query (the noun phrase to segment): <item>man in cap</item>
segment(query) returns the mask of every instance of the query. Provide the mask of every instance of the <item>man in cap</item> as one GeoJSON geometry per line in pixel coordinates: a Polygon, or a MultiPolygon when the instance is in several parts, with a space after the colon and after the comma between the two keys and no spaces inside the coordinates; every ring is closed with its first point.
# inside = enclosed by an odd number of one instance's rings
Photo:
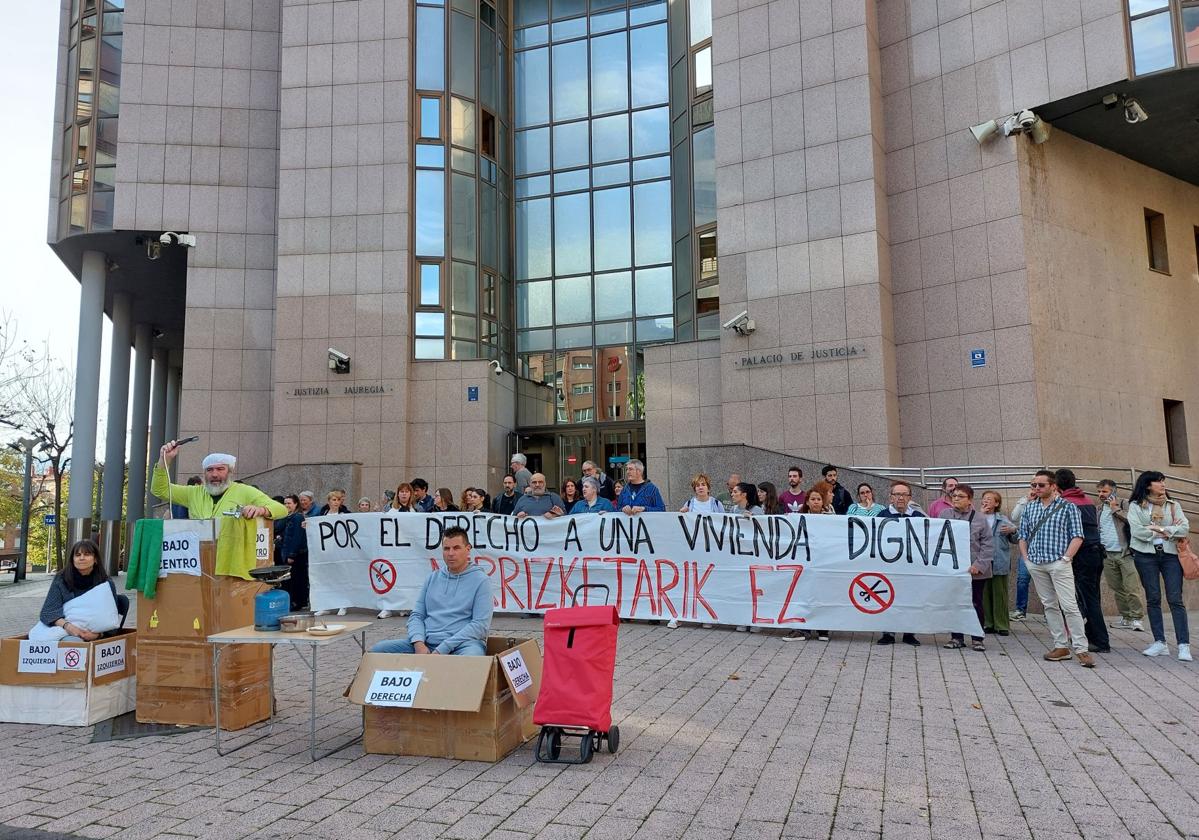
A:
{"type": "Polygon", "coordinates": [[[236,467],[236,458],[230,454],[212,453],[205,457],[202,463],[204,480],[198,485],[179,485],[170,483],[166,466],[176,456],[178,447],[174,440],[161,447],[159,463],[155,463],[150,491],[160,499],[185,505],[191,519],[207,519],[238,510],[245,519],[260,517],[280,519],[287,515],[286,508],[256,488],[233,481],[231,475],[236,467]]]}

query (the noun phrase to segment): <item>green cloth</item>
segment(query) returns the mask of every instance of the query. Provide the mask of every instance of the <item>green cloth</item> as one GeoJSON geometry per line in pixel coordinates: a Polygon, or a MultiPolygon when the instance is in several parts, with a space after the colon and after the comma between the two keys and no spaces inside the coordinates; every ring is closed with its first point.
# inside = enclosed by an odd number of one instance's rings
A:
{"type": "Polygon", "coordinates": [[[255,568],[257,564],[256,554],[257,520],[238,517],[223,517],[219,524],[220,532],[217,539],[215,571],[216,575],[234,576],[247,580],[252,580],[248,570],[255,568]]]}
{"type": "Polygon", "coordinates": [[[210,496],[203,485],[179,485],[170,483],[167,473],[160,462],[154,466],[151,485],[152,494],[173,504],[182,504],[186,506],[192,519],[212,519],[246,505],[267,508],[272,519],[281,519],[288,514],[284,505],[275,501],[257,488],[237,482],[232,482],[224,494],[215,499],[210,496]]]}
{"type": "Polygon", "coordinates": [[[164,529],[162,519],[139,519],[135,524],[134,536],[129,554],[129,562],[126,577],[126,589],[140,591],[145,597],[154,599],[161,565],[164,529]]]}

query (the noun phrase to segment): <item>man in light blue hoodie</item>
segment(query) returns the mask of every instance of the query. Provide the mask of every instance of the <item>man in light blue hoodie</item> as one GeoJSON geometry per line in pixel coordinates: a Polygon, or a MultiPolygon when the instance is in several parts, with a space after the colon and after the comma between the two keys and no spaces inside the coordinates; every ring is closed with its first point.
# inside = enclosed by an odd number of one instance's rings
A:
{"type": "Polygon", "coordinates": [[[445,568],[432,572],[423,585],[407,623],[408,639],[384,640],[374,645],[371,651],[383,653],[462,655],[484,655],[493,611],[491,588],[487,574],[481,567],[471,562],[470,553],[472,548],[466,530],[452,525],[443,532],[442,551],[445,568]]]}

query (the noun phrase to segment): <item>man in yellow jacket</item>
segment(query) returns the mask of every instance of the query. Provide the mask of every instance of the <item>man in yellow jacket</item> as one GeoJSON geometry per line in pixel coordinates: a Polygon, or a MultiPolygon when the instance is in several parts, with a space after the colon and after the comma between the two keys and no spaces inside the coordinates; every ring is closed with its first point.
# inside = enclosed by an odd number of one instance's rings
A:
{"type": "Polygon", "coordinates": [[[171,441],[162,447],[159,460],[154,467],[150,491],[158,498],[187,506],[191,519],[208,519],[240,509],[240,515],[248,520],[259,517],[280,519],[287,515],[286,508],[256,488],[231,480],[237,459],[230,454],[212,453],[205,457],[202,464],[204,475],[202,484],[189,486],[170,483],[165,465],[175,458],[178,448],[177,442],[171,441]]]}

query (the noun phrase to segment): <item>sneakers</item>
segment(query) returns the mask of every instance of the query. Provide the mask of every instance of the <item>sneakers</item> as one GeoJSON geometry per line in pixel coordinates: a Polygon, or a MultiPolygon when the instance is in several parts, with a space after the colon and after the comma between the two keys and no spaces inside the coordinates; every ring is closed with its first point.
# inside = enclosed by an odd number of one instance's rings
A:
{"type": "Polygon", "coordinates": [[[1022,621],[1026,619],[1026,615],[1025,611],[1017,609],[1010,612],[1009,617],[1010,620],[1022,621]]]}
{"type": "Polygon", "coordinates": [[[784,641],[806,641],[808,637],[804,631],[796,629],[791,630],[783,637],[784,641]]]}
{"type": "MultiPolygon", "coordinates": [[[[1043,655],[1044,660],[1049,661],[1061,661],[1070,659],[1073,655],[1071,651],[1067,648],[1054,648],[1043,655]]],[[[1085,655],[1089,658],[1090,654],[1079,653],[1080,657],[1085,655]]]]}
{"type": "Polygon", "coordinates": [[[915,635],[910,633],[904,633],[901,639],[903,643],[914,647],[918,647],[922,644],[915,635]]]}
{"type": "Polygon", "coordinates": [[[1122,616],[1119,621],[1112,622],[1108,625],[1113,629],[1128,630],[1132,630],[1132,622],[1122,616]]]}
{"type": "Polygon", "coordinates": [[[1095,660],[1091,653],[1087,652],[1080,652],[1075,656],[1082,667],[1087,668],[1095,668],[1095,660]]]}
{"type": "Polygon", "coordinates": [[[820,630],[822,631],[817,631],[817,637],[819,641],[829,641],[830,637],[828,631],[820,630]]]}
{"type": "Polygon", "coordinates": [[[1132,630],[1138,632],[1142,632],[1144,628],[1140,620],[1133,620],[1130,625],[1132,630]]]}
{"type": "Polygon", "coordinates": [[[760,633],[762,627],[755,625],[748,627],[748,632],[753,633],[760,633]]]}
{"type": "Polygon", "coordinates": [[[704,629],[712,629],[714,625],[710,623],[702,623],[701,626],[704,629]]]}
{"type": "MultiPolygon", "coordinates": [[[[1169,656],[1169,650],[1168,645],[1163,641],[1155,640],[1151,645],[1142,651],[1143,655],[1151,657],[1162,656],[1169,656]]],[[[1189,644],[1188,646],[1188,655],[1189,653],[1189,644]]]]}
{"type": "Polygon", "coordinates": [[[679,626],[678,620],[675,618],[671,618],[673,619],[669,620],[666,626],[670,629],[677,629],[679,626]]]}
{"type": "Polygon", "coordinates": [[[392,617],[393,613],[389,609],[384,609],[379,612],[377,617],[380,619],[386,619],[392,617]]]}
{"type": "Polygon", "coordinates": [[[1191,655],[1189,643],[1180,643],[1178,646],[1177,659],[1180,661],[1189,662],[1193,661],[1192,655],[1191,655]]]}
{"type": "Polygon", "coordinates": [[[883,633],[876,642],[877,645],[893,645],[895,641],[894,635],[890,633],[883,633]]]}
{"type": "Polygon", "coordinates": [[[346,616],[348,611],[344,606],[337,611],[337,616],[346,616]]]}
{"type": "Polygon", "coordinates": [[[736,632],[745,632],[747,631],[747,627],[745,626],[736,626],[735,629],[736,632]]]}

